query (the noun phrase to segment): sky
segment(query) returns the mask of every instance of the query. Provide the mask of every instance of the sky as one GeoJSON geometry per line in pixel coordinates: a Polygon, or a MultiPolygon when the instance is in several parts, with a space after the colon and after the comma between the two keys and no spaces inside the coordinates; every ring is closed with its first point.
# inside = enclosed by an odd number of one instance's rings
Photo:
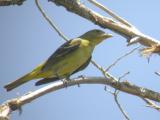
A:
{"type": "MultiPolygon", "coordinates": [[[[10,92],[6,92],[3,87],[6,84],[18,78],[31,71],[36,66],[46,60],[64,41],[45,20],[40,13],[33,0],[28,0],[21,6],[0,7],[0,53],[1,57],[0,62],[0,74],[1,78],[0,83],[0,103],[12,98],[20,96],[30,91],[33,91],[44,86],[36,87],[34,86],[35,80],[29,82],[20,87],[17,88],[10,92]]],[[[124,118],[117,106],[112,95],[104,90],[104,85],[82,85],[79,87],[75,86],[59,90],[41,97],[30,103],[23,106],[23,112],[21,115],[16,111],[11,114],[11,120],[31,120],[35,119],[42,120],[46,119],[49,120],[53,119],[58,120],[104,120],[108,119],[113,120],[124,120],[124,118]]],[[[105,41],[94,50],[93,59],[100,65],[104,67],[111,65],[113,61],[127,52],[138,46],[139,44],[128,47],[125,39],[117,34],[107,29],[103,29],[87,20],[67,11],[63,7],[59,7],[50,2],[40,0],[40,2],[47,15],[52,19],[68,38],[72,39],[92,29],[100,29],[113,34],[114,37],[105,41]]],[[[125,0],[121,1],[101,0],[97,0],[127,20],[145,34],[149,35],[157,39],[160,38],[159,29],[159,25],[160,17],[159,13],[160,9],[159,5],[160,1],[156,0],[149,1],[143,0],[137,0],[131,1],[125,0]]],[[[160,71],[160,56],[153,55],[148,65],[147,59],[140,56],[139,51],[137,51],[132,54],[121,61],[108,72],[117,78],[129,71],[131,73],[121,80],[127,80],[134,84],[154,90],[158,92],[160,91],[160,77],[154,74],[155,71],[160,71]]],[[[157,120],[160,116],[159,112],[153,109],[146,107],[144,101],[135,96],[120,92],[118,97],[121,104],[130,117],[131,120],[151,120],[149,119],[157,120]]],[[[91,76],[103,76],[91,63],[86,69],[72,76],[72,77],[76,77],[80,75],[91,76]]],[[[103,15],[108,16],[106,13],[84,0],[82,0],[83,4],[103,15]]],[[[115,89],[108,87],[112,90],[115,89]]]]}

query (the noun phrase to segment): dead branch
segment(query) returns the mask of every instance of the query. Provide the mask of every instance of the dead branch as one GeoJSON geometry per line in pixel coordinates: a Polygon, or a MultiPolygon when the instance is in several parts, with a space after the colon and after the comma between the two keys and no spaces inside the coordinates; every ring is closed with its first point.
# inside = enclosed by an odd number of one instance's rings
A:
{"type": "Polygon", "coordinates": [[[25,0],[0,0],[0,6],[4,6],[17,5],[22,5],[25,0]]]}
{"type": "Polygon", "coordinates": [[[134,26],[132,25],[127,21],[115,13],[113,12],[109,9],[104,6],[96,1],[97,0],[88,0],[89,2],[93,4],[107,13],[115,19],[123,24],[124,24],[129,27],[130,27],[134,26]]]}
{"type": "Polygon", "coordinates": [[[149,107],[154,109],[158,111],[160,111],[160,106],[159,106],[155,103],[152,101],[151,100],[142,98],[147,104],[146,107],[149,107]]]}
{"type": "MultiPolygon", "coordinates": [[[[116,89],[142,98],[147,98],[154,101],[160,102],[160,93],[156,92],[146,88],[141,87],[131,84],[128,82],[119,82],[118,80],[114,79],[109,79],[101,77],[85,77],[81,78],[77,78],[70,81],[67,84],[68,87],[73,86],[79,84],[99,84],[108,85],[116,89]]],[[[9,100],[0,106],[0,120],[3,118],[8,118],[8,116],[11,112],[19,109],[24,105],[31,102],[32,101],[44,95],[66,87],[62,81],[59,81],[54,83],[37,90],[32,92],[30,92],[20,97],[9,100]],[[5,116],[6,114],[7,116],[5,116]]]]}
{"type": "Polygon", "coordinates": [[[138,48],[135,48],[132,50],[126,53],[122,56],[115,60],[112,64],[107,67],[105,71],[108,71],[113,67],[120,61],[124,58],[131,54],[140,47],[136,47],[138,48]]]}
{"type": "Polygon", "coordinates": [[[53,21],[49,18],[41,7],[38,1],[39,0],[35,0],[36,5],[38,9],[42,15],[52,28],[57,32],[59,36],[63,38],[63,40],[68,41],[69,39],[64,35],[53,21]]]}
{"type": "Polygon", "coordinates": [[[114,99],[118,107],[126,119],[126,120],[130,120],[129,116],[123,108],[121,104],[119,102],[118,97],[118,93],[119,93],[116,89],[114,93],[113,92],[114,98],[114,99]]]}
{"type": "MultiPolygon", "coordinates": [[[[129,26],[124,24],[120,22],[118,22],[110,18],[106,17],[103,16],[88,8],[84,5],[82,4],[77,0],[48,0],[54,3],[58,6],[62,6],[66,8],[67,10],[76,14],[92,22],[97,25],[98,25],[103,28],[107,28],[127,38],[129,44],[133,44],[129,42],[132,38],[132,42],[135,43],[141,43],[139,44],[152,48],[150,47],[160,46],[160,41],[157,40],[149,36],[145,35],[139,31],[139,30],[134,27],[129,27],[129,26]],[[137,41],[133,41],[133,38],[139,38],[135,40],[137,41]]],[[[153,51],[151,52],[153,53],[158,53],[160,52],[160,50],[158,49],[156,49],[156,51],[157,52],[153,51]]]]}

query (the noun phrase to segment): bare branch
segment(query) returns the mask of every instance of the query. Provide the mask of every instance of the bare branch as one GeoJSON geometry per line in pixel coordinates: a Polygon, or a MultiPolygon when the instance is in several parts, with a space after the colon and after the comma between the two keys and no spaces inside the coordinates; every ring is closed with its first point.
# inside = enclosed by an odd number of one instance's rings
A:
{"type": "MultiPolygon", "coordinates": [[[[125,25],[119,22],[113,20],[109,18],[103,16],[86,7],[86,6],[75,0],[48,0],[54,3],[59,6],[63,6],[69,11],[79,15],[79,16],[83,17],[92,22],[98,25],[103,28],[107,28],[127,38],[127,39],[131,39],[135,37],[140,37],[140,39],[134,43],[139,43],[145,46],[151,47],[156,45],[157,46],[155,47],[160,46],[160,41],[157,40],[149,36],[145,35],[138,30],[136,29],[132,29],[132,28],[125,25]]],[[[154,52],[156,53],[160,53],[160,49],[159,51],[154,52]]]]}
{"type": "Polygon", "coordinates": [[[106,12],[111,16],[120,22],[128,26],[128,27],[132,27],[132,25],[124,19],[119,16],[115,13],[113,12],[108,8],[104,6],[95,0],[88,0],[88,1],[101,9],[106,12]]]}
{"type": "Polygon", "coordinates": [[[160,111],[160,106],[157,105],[152,101],[151,100],[142,98],[148,105],[145,106],[150,107],[158,111],[160,111]]]}
{"type": "MultiPolygon", "coordinates": [[[[118,90],[134,95],[144,98],[149,98],[147,99],[153,100],[159,102],[160,102],[160,93],[150,90],[146,88],[144,88],[131,84],[128,82],[120,82],[113,79],[109,79],[101,77],[84,77],[82,78],[76,78],[68,82],[67,85],[68,87],[71,86],[79,84],[100,84],[109,85],[118,90]]],[[[31,102],[32,101],[44,95],[66,87],[62,81],[59,81],[44,87],[40,89],[26,94],[20,97],[12,99],[8,101],[7,102],[0,106],[0,119],[2,115],[3,119],[4,117],[4,111],[6,112],[5,114],[8,115],[13,111],[18,109],[24,105],[31,102]]]]}
{"type": "MultiPolygon", "coordinates": [[[[130,120],[129,116],[126,112],[122,106],[119,102],[118,97],[118,95],[120,91],[116,89],[115,90],[113,94],[112,94],[114,97],[114,99],[119,109],[126,119],[126,120],[130,120]]],[[[125,73],[121,76],[119,77],[118,82],[121,82],[119,81],[131,72],[127,72],[125,73]]]]}
{"type": "Polygon", "coordinates": [[[35,0],[36,5],[39,11],[40,11],[42,15],[51,26],[59,35],[61,37],[66,41],[70,40],[60,31],[60,30],[53,21],[49,18],[41,7],[38,2],[38,0],[35,0]]]}
{"type": "Polygon", "coordinates": [[[160,76],[160,72],[156,72],[154,73],[158,76],[160,76]]]}
{"type": "MultiPolygon", "coordinates": [[[[114,81],[119,82],[121,78],[122,78],[129,74],[129,72],[126,73],[118,79],[118,80],[105,71],[103,68],[94,61],[93,60],[91,61],[93,65],[101,71],[105,78],[110,79],[112,80],[110,81],[114,81]]],[[[109,90],[107,86],[105,86],[104,90],[110,93],[114,96],[115,101],[118,107],[124,116],[127,120],[130,120],[129,117],[123,109],[119,102],[118,101],[118,97],[117,99],[118,93],[118,91],[116,87],[114,92],[113,93],[110,89],[109,90]]]]}
{"type": "Polygon", "coordinates": [[[104,68],[96,63],[94,60],[91,60],[91,62],[97,69],[101,71],[105,78],[108,79],[113,80],[112,83],[113,81],[117,82],[119,80],[104,70],[104,68]]]}
{"type": "Polygon", "coordinates": [[[114,99],[118,107],[126,119],[126,120],[130,120],[129,116],[125,111],[120,103],[119,104],[117,91],[116,89],[114,93],[113,96],[114,94],[114,99]]]}
{"type": "Polygon", "coordinates": [[[105,71],[108,71],[114,66],[121,60],[131,54],[140,47],[137,47],[132,50],[128,52],[122,56],[120,57],[109,66],[105,71]]]}
{"type": "Polygon", "coordinates": [[[131,73],[129,71],[123,74],[123,75],[119,77],[119,81],[123,78],[127,76],[127,75],[131,73]]]}
{"type": "Polygon", "coordinates": [[[0,0],[0,6],[4,6],[17,5],[22,5],[25,0],[0,0]]]}
{"type": "Polygon", "coordinates": [[[9,115],[11,112],[9,105],[6,103],[1,105],[0,106],[0,120],[9,120],[9,115]]]}

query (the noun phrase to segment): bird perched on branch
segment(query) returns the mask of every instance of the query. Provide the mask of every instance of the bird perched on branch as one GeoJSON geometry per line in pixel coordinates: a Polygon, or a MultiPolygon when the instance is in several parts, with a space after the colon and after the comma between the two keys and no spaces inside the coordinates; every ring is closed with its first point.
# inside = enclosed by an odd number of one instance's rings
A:
{"type": "Polygon", "coordinates": [[[35,79],[37,79],[44,78],[36,82],[36,86],[48,83],[54,81],[66,78],[66,79],[70,77],[70,75],[82,70],[87,67],[90,62],[93,50],[94,50],[95,46],[102,42],[105,39],[112,37],[112,35],[110,34],[108,34],[100,30],[96,29],[89,31],[78,37],[70,40],[65,43],[56,50],[48,59],[48,60],[38,66],[29,73],[18,79],[4,86],[4,88],[8,91],[9,91],[29,81],[35,79]]]}

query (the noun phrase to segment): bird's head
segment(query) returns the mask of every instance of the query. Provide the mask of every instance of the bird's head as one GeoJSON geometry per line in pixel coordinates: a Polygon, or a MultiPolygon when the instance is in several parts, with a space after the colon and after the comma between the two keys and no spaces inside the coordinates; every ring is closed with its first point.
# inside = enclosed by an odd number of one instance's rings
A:
{"type": "Polygon", "coordinates": [[[112,35],[110,34],[108,34],[101,30],[95,29],[93,30],[91,30],[87,32],[80,36],[80,38],[85,39],[89,41],[90,41],[91,44],[96,45],[103,41],[105,39],[112,37],[112,35]]]}

